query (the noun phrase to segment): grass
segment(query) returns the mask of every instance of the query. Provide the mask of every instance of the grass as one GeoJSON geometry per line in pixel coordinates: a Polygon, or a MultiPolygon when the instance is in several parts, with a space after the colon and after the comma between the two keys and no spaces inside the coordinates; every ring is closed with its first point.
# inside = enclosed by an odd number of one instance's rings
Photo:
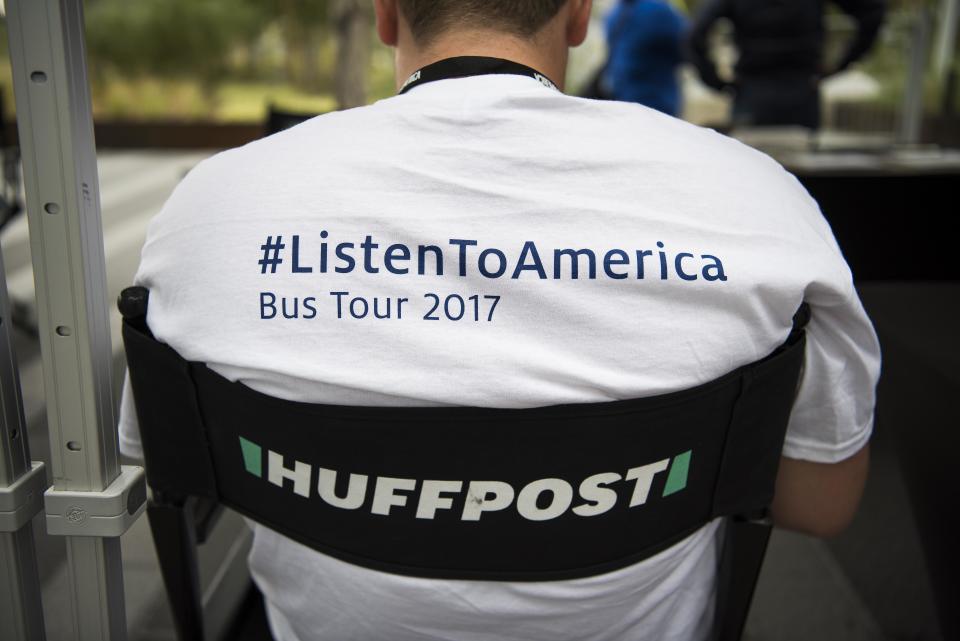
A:
{"type": "Polygon", "coordinates": [[[332,110],[337,106],[334,96],[324,93],[316,94],[305,92],[287,84],[228,80],[211,89],[205,89],[199,81],[146,78],[126,79],[94,84],[94,116],[100,119],[152,119],[213,120],[223,122],[256,122],[264,119],[271,104],[286,110],[308,113],[319,113],[332,110]]]}
{"type": "MultiPolygon", "coordinates": [[[[332,93],[314,93],[303,91],[289,84],[236,80],[228,80],[207,91],[198,80],[177,80],[143,77],[132,79],[113,79],[93,83],[92,95],[95,119],[148,120],[161,119],[184,120],[211,120],[230,123],[257,122],[264,120],[271,104],[284,110],[307,113],[321,113],[336,109],[336,101],[332,93]]],[[[0,61],[0,85],[3,91],[6,113],[10,116],[15,112],[9,66],[0,61]]]]}

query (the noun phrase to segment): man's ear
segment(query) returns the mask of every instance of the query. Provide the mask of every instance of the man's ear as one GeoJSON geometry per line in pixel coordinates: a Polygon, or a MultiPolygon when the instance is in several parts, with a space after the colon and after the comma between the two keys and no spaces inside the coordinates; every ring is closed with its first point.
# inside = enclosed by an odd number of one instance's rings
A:
{"type": "Polygon", "coordinates": [[[590,22],[592,7],[592,0],[570,0],[571,6],[567,26],[567,40],[568,46],[575,47],[583,43],[587,35],[590,22]]]}
{"type": "Polygon", "coordinates": [[[396,46],[398,41],[399,16],[397,0],[374,0],[378,36],[383,43],[388,46],[396,46]]]}

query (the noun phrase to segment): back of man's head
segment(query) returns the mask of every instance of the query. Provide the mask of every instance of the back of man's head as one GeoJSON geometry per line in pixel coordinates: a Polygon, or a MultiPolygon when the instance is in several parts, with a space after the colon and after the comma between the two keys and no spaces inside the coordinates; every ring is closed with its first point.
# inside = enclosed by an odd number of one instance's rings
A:
{"type": "Polygon", "coordinates": [[[503,31],[521,37],[529,37],[535,34],[551,20],[565,4],[567,0],[398,0],[399,7],[410,28],[412,35],[420,45],[428,44],[433,38],[451,28],[462,27],[503,31]]]}

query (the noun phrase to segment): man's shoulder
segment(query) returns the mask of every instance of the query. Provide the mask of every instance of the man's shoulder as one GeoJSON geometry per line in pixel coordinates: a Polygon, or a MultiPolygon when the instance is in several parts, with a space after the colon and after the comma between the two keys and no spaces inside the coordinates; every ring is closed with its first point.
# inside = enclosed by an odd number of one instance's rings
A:
{"type": "MultiPolygon", "coordinates": [[[[685,172],[693,185],[704,177],[696,174],[701,167],[713,174],[728,174],[747,177],[772,189],[779,183],[796,182],[778,163],[765,154],[723,134],[635,103],[594,100],[563,95],[536,97],[522,107],[505,112],[506,117],[522,119],[529,140],[554,140],[550,148],[582,149],[579,157],[569,157],[573,165],[593,157],[607,166],[615,165],[623,172],[647,170],[651,163],[685,172]]],[[[431,114],[399,96],[367,106],[320,115],[289,129],[218,154],[199,164],[189,178],[197,184],[233,185],[239,191],[252,189],[290,171],[292,180],[308,169],[313,175],[339,175],[347,168],[369,163],[371,167],[391,160],[416,162],[422,151],[436,136],[430,123],[431,114]]],[[[531,154],[545,152],[531,148],[531,154]]]]}
{"type": "Polygon", "coordinates": [[[591,120],[595,122],[593,132],[606,137],[605,144],[618,143],[632,146],[639,153],[653,145],[665,155],[683,154],[690,163],[732,166],[745,170],[769,174],[781,174],[785,171],[778,162],[766,154],[714,129],[696,124],[636,103],[619,101],[608,101],[574,98],[591,120]]]}
{"type": "Polygon", "coordinates": [[[373,121],[384,122],[381,110],[373,105],[321,114],[287,129],[234,148],[227,149],[214,154],[196,165],[190,172],[184,182],[200,183],[232,184],[241,190],[245,187],[254,188],[264,180],[270,180],[278,173],[330,162],[335,164],[337,153],[372,151],[364,141],[373,137],[372,126],[373,121]]]}
{"type": "Polygon", "coordinates": [[[306,145],[312,145],[316,151],[327,151],[336,144],[355,139],[366,131],[373,121],[383,122],[384,115],[379,103],[370,105],[319,114],[291,127],[249,142],[241,146],[222,151],[209,159],[215,165],[250,160],[257,157],[282,153],[290,148],[306,145]]]}

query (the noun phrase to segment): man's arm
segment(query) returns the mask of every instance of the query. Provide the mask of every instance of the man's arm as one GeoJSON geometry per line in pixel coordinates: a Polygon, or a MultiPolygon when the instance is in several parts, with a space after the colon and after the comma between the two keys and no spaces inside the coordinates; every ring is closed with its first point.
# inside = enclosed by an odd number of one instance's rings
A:
{"type": "Polygon", "coordinates": [[[850,457],[836,463],[818,463],[784,457],[781,458],[772,510],[774,524],[780,527],[826,538],[840,534],[851,522],[861,498],[867,476],[869,464],[869,444],[850,457]]]}
{"type": "Polygon", "coordinates": [[[729,15],[729,0],[707,0],[696,14],[691,25],[686,45],[687,53],[691,63],[696,67],[703,82],[707,85],[719,91],[729,84],[719,77],[714,62],[710,59],[708,49],[708,37],[713,24],[719,19],[729,15]]]}
{"type": "Polygon", "coordinates": [[[830,70],[830,73],[837,73],[844,70],[865,55],[873,45],[877,37],[885,15],[885,0],[834,0],[839,7],[857,22],[857,33],[853,40],[847,48],[845,53],[834,69],[830,70]]]}

